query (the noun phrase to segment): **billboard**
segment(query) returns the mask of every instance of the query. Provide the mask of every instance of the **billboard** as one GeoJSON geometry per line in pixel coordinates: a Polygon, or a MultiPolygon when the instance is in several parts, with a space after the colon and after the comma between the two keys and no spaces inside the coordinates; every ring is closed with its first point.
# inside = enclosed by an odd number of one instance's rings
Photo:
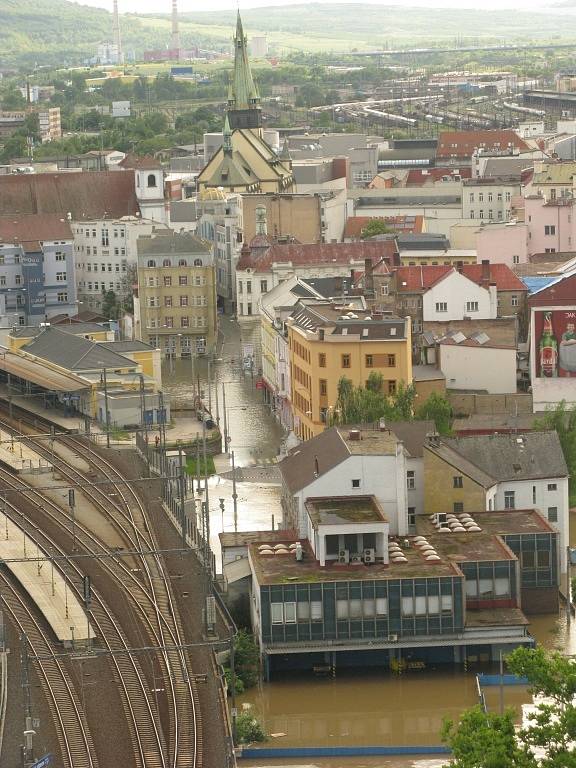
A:
{"type": "Polygon", "coordinates": [[[535,338],[536,377],[541,378],[570,377],[576,377],[576,310],[543,310],[534,312],[535,338]]]}

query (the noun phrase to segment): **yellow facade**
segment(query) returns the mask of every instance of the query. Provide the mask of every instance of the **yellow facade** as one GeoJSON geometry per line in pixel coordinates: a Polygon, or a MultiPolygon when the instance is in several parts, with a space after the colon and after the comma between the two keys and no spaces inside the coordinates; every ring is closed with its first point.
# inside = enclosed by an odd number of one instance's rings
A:
{"type": "Polygon", "coordinates": [[[364,385],[372,372],[382,374],[384,393],[393,393],[401,383],[412,384],[412,364],[410,322],[406,326],[406,338],[399,339],[363,340],[358,336],[346,336],[326,335],[323,341],[316,334],[308,333],[301,328],[289,326],[289,345],[291,380],[291,398],[296,432],[299,437],[306,440],[315,436],[324,430],[336,405],[338,382],[343,377],[349,378],[355,386],[364,385]]]}
{"type": "Polygon", "coordinates": [[[456,267],[458,263],[467,264],[477,264],[476,251],[472,254],[459,252],[453,253],[440,250],[436,253],[432,253],[424,251],[421,254],[416,251],[411,251],[408,253],[400,254],[400,259],[402,266],[419,266],[442,265],[456,267]]]}
{"type": "Polygon", "coordinates": [[[442,513],[452,513],[461,511],[471,513],[486,509],[486,490],[480,484],[463,473],[462,468],[457,468],[424,446],[423,458],[424,464],[424,508],[427,514],[442,513]]]}
{"type": "MultiPolygon", "coordinates": [[[[28,336],[12,336],[11,333],[8,337],[9,347],[10,351],[16,351],[32,341],[34,337],[28,336]]],[[[95,331],[97,332],[92,331],[88,334],[84,331],[79,331],[77,335],[84,337],[88,336],[91,341],[100,342],[105,342],[109,341],[110,331],[103,328],[101,332],[95,331]]],[[[68,333],[73,325],[71,326],[66,326],[68,333]]],[[[59,330],[58,326],[53,326],[59,330]]]]}

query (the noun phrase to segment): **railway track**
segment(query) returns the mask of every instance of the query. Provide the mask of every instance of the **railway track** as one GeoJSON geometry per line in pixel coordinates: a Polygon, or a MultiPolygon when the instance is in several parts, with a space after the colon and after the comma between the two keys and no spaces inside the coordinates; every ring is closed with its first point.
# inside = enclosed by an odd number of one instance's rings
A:
{"type": "MultiPolygon", "coordinates": [[[[184,642],[181,623],[172,597],[170,584],[160,555],[140,556],[140,579],[120,559],[112,561],[99,561],[127,591],[145,622],[152,641],[158,649],[162,661],[168,702],[169,726],[163,768],[202,768],[202,738],[197,686],[189,674],[190,660],[182,646],[184,642]]],[[[110,519],[130,548],[136,551],[157,549],[144,507],[139,497],[114,466],[83,441],[76,438],[66,437],[61,439],[62,444],[75,448],[110,483],[109,490],[96,484],[92,488],[91,501],[110,519]],[[115,499],[109,495],[114,488],[115,499]]],[[[84,475],[71,464],[52,452],[38,439],[22,434],[22,438],[38,452],[53,461],[56,471],[73,486],[87,483],[84,475]]],[[[74,522],[77,534],[81,536],[80,543],[90,551],[102,553],[102,544],[91,532],[74,522]]],[[[56,504],[44,511],[62,524],[63,510],[56,504]]],[[[11,483],[24,483],[4,470],[0,470],[0,476],[6,482],[6,474],[10,475],[11,483]]],[[[25,484],[30,495],[36,494],[45,502],[44,497],[25,484]]],[[[0,422],[5,430],[16,431],[10,424],[0,422]]],[[[73,522],[65,514],[67,524],[73,522]]]]}
{"type": "Polygon", "coordinates": [[[21,593],[21,588],[15,584],[4,569],[0,569],[0,578],[2,582],[2,598],[4,606],[21,634],[26,635],[29,648],[35,658],[34,663],[54,721],[64,768],[95,768],[99,766],[93,741],[84,713],[70,676],[61,659],[56,656],[45,629],[37,619],[26,598],[21,593]]]}

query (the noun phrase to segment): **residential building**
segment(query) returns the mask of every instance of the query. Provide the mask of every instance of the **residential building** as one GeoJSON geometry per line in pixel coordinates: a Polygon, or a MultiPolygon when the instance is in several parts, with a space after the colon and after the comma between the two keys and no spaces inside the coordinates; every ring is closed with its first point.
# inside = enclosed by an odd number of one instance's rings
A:
{"type": "Polygon", "coordinates": [[[568,471],[558,436],[554,430],[524,433],[480,435],[451,438],[432,437],[424,447],[424,506],[427,514],[451,512],[455,514],[472,514],[477,510],[512,510],[538,508],[560,535],[559,550],[562,573],[566,570],[566,547],[569,541],[568,471]]]}
{"type": "Polygon", "coordinates": [[[135,191],[142,218],[164,223],[168,220],[164,196],[164,175],[161,164],[154,158],[149,156],[138,156],[129,154],[118,163],[118,168],[134,172],[135,182],[135,191]]]}
{"type": "Polygon", "coordinates": [[[517,265],[527,263],[529,259],[529,252],[530,232],[527,224],[519,222],[509,222],[507,223],[486,223],[475,230],[475,241],[478,263],[487,261],[493,264],[497,263],[502,264],[514,270],[517,265]]]}
{"type": "Polygon", "coordinates": [[[507,346],[495,344],[485,332],[476,332],[467,338],[460,330],[448,334],[436,341],[437,349],[437,365],[445,378],[446,386],[450,391],[483,392],[490,394],[508,394],[517,392],[517,347],[513,343],[507,346]]]}
{"type": "Polygon", "coordinates": [[[342,239],[345,242],[353,242],[361,239],[362,233],[365,227],[372,221],[382,222],[392,233],[411,234],[419,234],[423,232],[424,222],[423,216],[374,217],[366,216],[351,216],[347,218],[342,239]]]}
{"type": "Polygon", "coordinates": [[[217,313],[216,282],[212,249],[209,243],[187,232],[178,233],[171,230],[160,230],[138,239],[138,295],[135,304],[136,326],[136,337],[155,347],[159,347],[166,356],[184,357],[211,352],[215,344],[217,329],[217,313]]]}
{"type": "Polygon", "coordinates": [[[467,166],[472,165],[472,159],[475,153],[487,152],[491,154],[512,155],[530,151],[530,147],[516,132],[510,129],[503,130],[446,131],[439,132],[436,156],[436,161],[448,166],[452,165],[467,166]]]}
{"type": "Polygon", "coordinates": [[[60,107],[51,107],[46,109],[42,109],[37,112],[38,116],[39,132],[42,144],[60,139],[62,136],[60,107]]]}
{"type": "Polygon", "coordinates": [[[265,141],[263,135],[260,96],[253,79],[248,58],[247,41],[238,11],[236,33],[234,40],[235,57],[223,134],[223,144],[209,160],[199,175],[197,182],[199,190],[211,187],[221,187],[231,192],[276,192],[293,191],[294,184],[289,155],[283,152],[277,154],[265,141]]]}
{"type": "Polygon", "coordinates": [[[295,433],[303,440],[307,440],[325,429],[332,419],[332,413],[337,405],[337,393],[339,380],[344,376],[357,386],[364,386],[372,372],[382,374],[384,392],[393,394],[400,384],[410,385],[412,381],[410,318],[386,317],[348,311],[341,304],[303,299],[287,321],[291,372],[292,394],[291,398],[295,433]]]}
{"type": "Polygon", "coordinates": [[[548,160],[550,161],[535,161],[533,176],[527,188],[529,195],[540,195],[547,201],[573,197],[574,181],[576,174],[576,162],[572,160],[568,161],[548,160]]]}
{"type": "Polygon", "coordinates": [[[516,177],[486,177],[466,180],[463,182],[462,197],[462,218],[483,221],[508,221],[511,216],[512,198],[520,194],[521,186],[520,179],[516,177]]]}
{"type": "Polygon", "coordinates": [[[576,403],[576,267],[554,278],[532,292],[528,299],[530,314],[530,331],[529,342],[530,374],[534,411],[539,412],[565,401],[570,407],[576,403]]]}
{"type": "Polygon", "coordinates": [[[105,292],[113,291],[120,302],[125,302],[132,297],[133,288],[137,280],[137,242],[139,237],[150,234],[164,225],[136,216],[127,216],[118,218],[95,218],[71,223],[74,236],[74,258],[76,267],[77,290],[79,302],[87,310],[102,310],[105,292]]]}
{"type": "Polygon", "coordinates": [[[3,326],[16,325],[39,325],[57,314],[74,315],[77,309],[75,270],[73,247],[73,235],[69,221],[56,214],[16,214],[9,216],[0,216],[0,321],[3,326]]]}
{"type": "Polygon", "coordinates": [[[548,199],[542,195],[531,195],[523,198],[523,218],[528,230],[528,255],[544,253],[569,252],[574,250],[576,242],[576,217],[575,206],[576,200],[570,197],[548,199]]]}
{"type": "Polygon", "coordinates": [[[414,345],[415,353],[415,359],[425,366],[438,366],[439,354],[438,344],[445,339],[456,339],[462,341],[469,339],[491,344],[496,347],[511,349],[517,349],[519,344],[518,322],[514,315],[502,318],[481,320],[468,317],[462,320],[450,321],[430,321],[425,323],[425,328],[414,345]]]}

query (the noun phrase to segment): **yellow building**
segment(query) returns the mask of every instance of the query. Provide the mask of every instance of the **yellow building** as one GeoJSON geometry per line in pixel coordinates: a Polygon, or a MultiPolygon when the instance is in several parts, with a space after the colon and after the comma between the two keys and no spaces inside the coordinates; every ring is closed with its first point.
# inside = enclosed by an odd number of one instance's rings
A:
{"type": "Polygon", "coordinates": [[[210,244],[187,232],[176,233],[171,230],[161,230],[138,239],[138,298],[135,303],[136,335],[145,342],[161,349],[163,354],[188,357],[192,354],[203,354],[214,347],[217,329],[217,305],[215,272],[210,244]]]}
{"type": "Polygon", "coordinates": [[[303,300],[287,322],[290,362],[291,398],[296,434],[302,439],[308,440],[323,431],[337,402],[337,390],[340,379],[346,376],[355,386],[365,385],[372,372],[382,374],[384,391],[393,394],[401,382],[412,384],[411,340],[410,319],[387,316],[373,316],[366,311],[356,314],[336,307],[330,302],[303,300]]]}
{"type": "Polygon", "coordinates": [[[41,326],[16,326],[12,328],[8,336],[8,346],[11,351],[15,351],[28,344],[42,332],[44,328],[53,327],[62,332],[81,337],[90,341],[99,342],[113,342],[116,334],[108,326],[90,322],[75,322],[73,323],[61,323],[51,326],[48,322],[41,326]]]}

